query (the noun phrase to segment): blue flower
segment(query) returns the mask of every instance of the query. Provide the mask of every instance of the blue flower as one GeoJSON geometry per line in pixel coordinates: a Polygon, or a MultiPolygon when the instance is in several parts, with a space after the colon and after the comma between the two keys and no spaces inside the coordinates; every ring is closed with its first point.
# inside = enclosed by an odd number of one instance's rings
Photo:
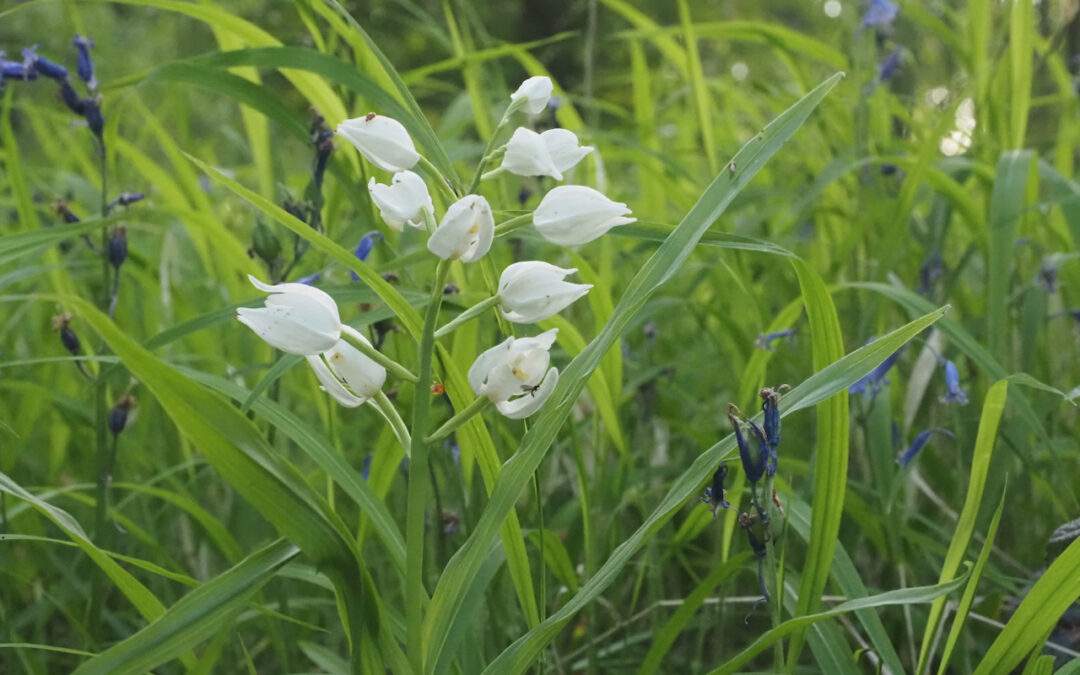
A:
{"type": "Polygon", "coordinates": [[[784,339],[792,336],[796,333],[794,328],[789,328],[783,330],[761,334],[758,335],[755,341],[755,346],[760,349],[768,351],[773,351],[772,343],[778,340],[784,339]]]}
{"type": "Polygon", "coordinates": [[[888,383],[886,376],[888,372],[896,362],[903,349],[902,348],[893,353],[869,373],[849,387],[849,393],[854,394],[861,393],[871,398],[876,395],[884,385],[888,383]]]}
{"type": "Polygon", "coordinates": [[[702,499],[703,502],[710,505],[711,510],[714,520],[719,509],[728,509],[730,505],[726,498],[725,493],[724,483],[727,473],[727,465],[723,463],[716,469],[713,475],[711,485],[706,487],[702,499]]]}
{"type": "Polygon", "coordinates": [[[0,85],[5,80],[10,79],[27,81],[36,79],[37,73],[32,63],[11,61],[4,58],[4,53],[0,51],[0,85]]]}
{"type": "Polygon", "coordinates": [[[762,409],[764,416],[764,440],[768,453],[765,470],[768,476],[774,476],[777,470],[778,456],[778,448],[781,439],[780,422],[781,418],[779,408],[779,393],[771,388],[764,388],[758,393],[763,401],[762,409]]]}
{"type": "Polygon", "coordinates": [[[862,19],[862,28],[870,27],[885,28],[892,24],[898,14],[899,8],[895,3],[888,0],[870,0],[869,5],[862,19]]]}
{"type": "Polygon", "coordinates": [[[916,435],[911,444],[897,457],[897,463],[902,467],[907,467],[928,442],[933,434],[938,433],[946,435],[951,438],[955,436],[951,432],[945,429],[937,428],[931,428],[923,431],[916,435]]]}
{"type": "Polygon", "coordinates": [[[929,295],[932,291],[937,281],[942,277],[945,272],[945,265],[939,251],[934,250],[926,259],[920,267],[920,279],[919,292],[923,295],[929,295]]]}
{"type": "Polygon", "coordinates": [[[898,48],[892,51],[881,63],[878,70],[878,81],[885,82],[891,79],[898,71],[903,61],[903,52],[898,48]]]}
{"type": "Polygon", "coordinates": [[[68,72],[66,68],[38,54],[35,47],[29,47],[23,49],[24,62],[38,73],[48,78],[60,81],[66,80],[68,76],[68,72]]]}
{"type": "Polygon", "coordinates": [[[364,480],[368,480],[369,478],[373,457],[373,454],[368,454],[363,458],[360,469],[360,473],[364,480]]]}
{"type": "Polygon", "coordinates": [[[128,255],[128,245],[126,233],[126,228],[123,226],[117,226],[108,240],[107,251],[107,257],[111,265],[117,269],[124,263],[128,255]]]}
{"type": "Polygon", "coordinates": [[[944,360],[943,364],[946,387],[946,394],[940,399],[944,403],[951,404],[966,405],[968,402],[968,397],[960,383],[960,377],[958,369],[955,363],[950,360],[944,360]]]}
{"type": "Polygon", "coordinates": [[[61,99],[74,114],[81,116],[85,116],[85,103],[72,86],[69,81],[65,79],[60,84],[61,99]]]}
{"type": "Polygon", "coordinates": [[[751,420],[741,419],[734,405],[729,405],[727,413],[735,434],[741,461],[747,480],[752,484],[757,482],[765,472],[769,462],[770,452],[764,433],[758,425],[751,420]],[[756,458],[742,430],[742,423],[747,424],[758,445],[756,458]]]}
{"type": "MultiPolygon", "coordinates": [[[[382,233],[375,231],[366,234],[362,237],[354,251],[355,257],[361,261],[365,261],[369,256],[376,242],[382,239],[382,233]]],[[[359,276],[354,272],[350,272],[351,276],[354,281],[359,281],[359,276]]]]}
{"type": "Polygon", "coordinates": [[[76,72],[79,76],[87,85],[92,90],[96,89],[97,85],[94,73],[94,68],[92,59],[90,55],[90,50],[93,46],[93,41],[83,36],[77,35],[72,42],[78,52],[76,72]]]}
{"type": "Polygon", "coordinates": [[[297,283],[299,283],[311,286],[320,281],[322,276],[321,272],[316,272],[309,275],[297,279],[297,283]]]}

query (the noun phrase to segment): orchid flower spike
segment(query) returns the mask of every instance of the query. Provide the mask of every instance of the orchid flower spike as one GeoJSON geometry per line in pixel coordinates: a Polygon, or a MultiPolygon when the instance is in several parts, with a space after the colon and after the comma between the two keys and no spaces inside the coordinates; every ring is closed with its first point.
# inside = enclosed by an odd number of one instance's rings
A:
{"type": "Polygon", "coordinates": [[[626,204],[613,201],[594,189],[584,186],[566,185],[553,188],[544,196],[533,215],[534,226],[542,236],[553,243],[561,245],[581,245],[595,240],[614,227],[635,222],[635,218],[627,217],[631,212],[626,204]]]}
{"type": "Polygon", "coordinates": [[[372,113],[363,117],[346,120],[337,126],[336,133],[346,138],[369,161],[384,171],[398,172],[410,169],[416,165],[420,157],[405,127],[397,120],[372,113]]]}
{"type": "Polygon", "coordinates": [[[525,80],[511,96],[511,101],[532,115],[538,115],[545,109],[551,97],[553,90],[552,80],[545,76],[534,76],[525,80]]]}
{"type": "Polygon", "coordinates": [[[479,355],[470,368],[468,375],[470,385],[477,395],[486,397],[494,402],[500,413],[511,419],[521,419],[529,416],[539,410],[555,388],[558,377],[558,369],[550,366],[550,349],[556,337],[557,329],[552,329],[534,337],[518,338],[511,337],[479,355]]]}
{"type": "Polygon", "coordinates": [[[520,126],[508,141],[500,168],[519,176],[546,176],[562,181],[564,172],[572,168],[594,149],[590,146],[580,146],[577,136],[573,132],[563,129],[551,129],[542,133],[538,133],[520,126]]]}
{"type": "Polygon", "coordinates": [[[588,293],[593,285],[565,282],[565,277],[576,272],[576,269],[564,269],[539,260],[514,263],[505,268],[500,277],[498,294],[503,316],[509,321],[516,323],[534,323],[554,315],[588,293]]]}
{"type": "Polygon", "coordinates": [[[400,171],[394,174],[390,185],[377,183],[375,178],[370,179],[368,187],[372,199],[378,207],[381,216],[388,226],[401,233],[406,223],[414,227],[424,227],[425,213],[434,215],[433,203],[425,183],[419,175],[411,171],[400,171]]]}
{"type": "Polygon", "coordinates": [[[270,294],[262,308],[238,308],[237,319],[246,325],[270,345],[287,353],[308,356],[315,355],[334,348],[340,340],[341,324],[338,308],[334,300],[322,290],[300,283],[267,284],[250,275],[249,279],[256,288],[270,294]]]}
{"type": "MultiPolygon", "coordinates": [[[[381,389],[387,377],[387,370],[345,340],[339,340],[334,346],[318,355],[307,355],[306,359],[313,370],[323,389],[342,405],[351,408],[358,407],[377,394],[381,389]]],[[[358,332],[350,329],[350,335],[369,345],[368,340],[358,332]]]]}
{"type": "Polygon", "coordinates": [[[472,194],[459,199],[448,208],[436,230],[429,238],[427,245],[430,252],[445,260],[458,259],[465,263],[477,261],[487,253],[494,238],[494,220],[490,206],[484,197],[472,194]]]}

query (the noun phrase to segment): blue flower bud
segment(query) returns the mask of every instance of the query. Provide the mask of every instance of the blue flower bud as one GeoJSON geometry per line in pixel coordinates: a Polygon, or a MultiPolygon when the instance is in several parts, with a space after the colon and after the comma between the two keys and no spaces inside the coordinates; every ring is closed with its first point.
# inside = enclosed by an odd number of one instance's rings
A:
{"type": "Polygon", "coordinates": [[[767,351],[773,351],[772,342],[793,336],[796,330],[791,328],[783,330],[761,334],[759,334],[755,341],[755,346],[760,349],[767,351]]]}
{"type": "Polygon", "coordinates": [[[93,41],[83,36],[78,35],[72,40],[77,52],[77,62],[76,71],[79,76],[87,85],[92,90],[96,89],[97,85],[94,73],[94,68],[92,59],[90,55],[90,50],[93,46],[93,41]]]}
{"type": "Polygon", "coordinates": [[[135,405],[135,398],[129,395],[124,395],[109,412],[107,420],[108,426],[111,432],[115,435],[119,435],[126,427],[129,421],[129,414],[135,405]]]}
{"type": "MultiPolygon", "coordinates": [[[[376,242],[382,239],[382,234],[376,230],[363,235],[354,251],[355,257],[361,261],[365,261],[369,256],[376,242]]],[[[359,281],[359,276],[354,272],[350,272],[351,276],[354,281],[359,281]]]]}
{"type": "Polygon", "coordinates": [[[899,7],[894,3],[889,0],[870,0],[869,5],[862,19],[862,28],[870,27],[885,28],[891,26],[899,11],[899,7]]]}
{"type": "Polygon", "coordinates": [[[89,128],[99,140],[103,137],[104,120],[98,99],[94,97],[83,99],[82,103],[84,108],[83,115],[87,122],[89,128]]]}
{"type": "Polygon", "coordinates": [[[40,55],[36,51],[36,47],[23,48],[24,63],[28,64],[38,73],[48,78],[60,81],[66,80],[68,76],[68,72],[66,68],[40,55]]]}
{"type": "Polygon", "coordinates": [[[933,434],[938,433],[946,435],[951,438],[955,437],[951,432],[945,429],[937,428],[931,428],[918,433],[909,446],[901,453],[897,459],[897,463],[902,467],[907,467],[910,463],[926,445],[933,434]]]}
{"type": "Polygon", "coordinates": [[[67,351],[74,356],[78,356],[81,352],[81,343],[76,333],[70,328],[71,316],[66,313],[55,315],[52,319],[52,325],[54,330],[58,331],[61,342],[67,351]]]}
{"type": "Polygon", "coordinates": [[[902,52],[899,48],[894,50],[879,64],[878,76],[878,80],[882,82],[890,80],[896,73],[902,64],[903,58],[902,52]]]}
{"type": "Polygon", "coordinates": [[[145,198],[144,193],[138,192],[122,192],[117,199],[118,204],[122,206],[129,206],[134,203],[141,201],[145,198]]]}
{"type": "Polygon", "coordinates": [[[901,348],[889,356],[880,364],[869,373],[849,387],[849,393],[853,394],[862,393],[872,398],[888,382],[886,375],[896,362],[903,349],[901,348]]]}
{"type": "Polygon", "coordinates": [[[968,402],[968,397],[965,390],[961,387],[959,371],[955,363],[950,360],[945,360],[943,364],[946,387],[946,394],[940,399],[944,403],[951,404],[966,405],[968,402]]]}
{"type": "Polygon", "coordinates": [[[117,226],[108,241],[107,254],[109,262],[113,267],[117,269],[123,264],[127,257],[128,253],[128,249],[126,233],[126,228],[122,226],[117,226]]]}
{"type": "Polygon", "coordinates": [[[63,79],[60,84],[60,95],[61,99],[69,109],[75,114],[80,116],[84,116],[86,112],[86,108],[84,100],[78,94],[67,79],[63,79]]]}
{"type": "Polygon", "coordinates": [[[724,483],[727,473],[727,465],[723,463],[715,471],[712,478],[711,485],[706,487],[702,499],[703,502],[710,505],[712,514],[715,520],[718,510],[727,509],[731,506],[726,497],[724,483]]]}
{"type": "Polygon", "coordinates": [[[28,81],[36,79],[37,73],[31,64],[7,60],[3,58],[3,53],[0,51],[0,83],[7,79],[28,81]]]}

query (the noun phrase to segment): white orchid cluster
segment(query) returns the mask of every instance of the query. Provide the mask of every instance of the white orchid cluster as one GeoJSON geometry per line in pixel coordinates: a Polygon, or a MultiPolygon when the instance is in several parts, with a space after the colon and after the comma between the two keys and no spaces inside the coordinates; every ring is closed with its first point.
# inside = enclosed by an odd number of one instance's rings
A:
{"type": "MultiPolygon", "coordinates": [[[[531,215],[512,218],[497,227],[489,201],[475,191],[480,181],[506,172],[525,177],[545,176],[558,181],[594,149],[580,144],[576,134],[566,129],[551,129],[541,133],[519,126],[503,147],[486,151],[467,195],[454,199],[437,222],[433,200],[423,177],[413,168],[444,178],[419,154],[405,126],[395,119],[373,113],[339,123],[336,133],[349,141],[372,165],[393,174],[388,184],[370,178],[368,191],[386,225],[399,233],[407,226],[428,231],[427,249],[443,261],[476,262],[487,254],[495,238],[531,221],[539,235],[558,245],[575,246],[591,242],[617,226],[633,222],[629,208],[586,186],[560,185],[547,192],[531,215]],[[501,165],[484,174],[484,165],[501,156],[501,165]]],[[[308,285],[293,283],[269,285],[252,278],[254,286],[270,294],[262,308],[240,308],[238,318],[267,342],[282,351],[305,356],[324,389],[344,406],[355,407],[380,395],[389,369],[408,380],[416,377],[376,350],[359,332],[341,322],[337,306],[329,295],[308,285]]],[[[509,338],[479,355],[468,372],[469,383],[479,399],[485,399],[507,418],[521,419],[538,411],[558,382],[558,369],[550,365],[550,350],[558,332],[554,329],[533,337],[509,338]]],[[[588,293],[592,286],[564,280],[577,270],[561,268],[539,260],[512,263],[501,272],[497,294],[473,306],[433,334],[437,338],[496,305],[504,318],[512,323],[534,323],[549,318],[588,293]]],[[[548,77],[530,77],[512,94],[510,103],[495,133],[496,137],[517,111],[537,115],[547,107],[554,87],[548,77]]]]}

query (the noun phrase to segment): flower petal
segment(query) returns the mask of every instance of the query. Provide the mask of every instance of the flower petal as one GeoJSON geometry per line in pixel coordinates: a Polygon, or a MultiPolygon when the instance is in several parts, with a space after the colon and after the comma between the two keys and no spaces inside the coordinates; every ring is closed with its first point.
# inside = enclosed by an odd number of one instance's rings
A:
{"type": "Polygon", "coordinates": [[[363,404],[365,400],[350,393],[336,378],[320,356],[306,356],[307,360],[324,390],[345,407],[354,408],[363,404]]]}
{"type": "Polygon", "coordinates": [[[530,416],[539,410],[550,396],[558,382],[558,368],[552,367],[547,372],[536,391],[529,392],[512,400],[496,403],[496,407],[502,415],[510,419],[522,419],[530,416]]]}

